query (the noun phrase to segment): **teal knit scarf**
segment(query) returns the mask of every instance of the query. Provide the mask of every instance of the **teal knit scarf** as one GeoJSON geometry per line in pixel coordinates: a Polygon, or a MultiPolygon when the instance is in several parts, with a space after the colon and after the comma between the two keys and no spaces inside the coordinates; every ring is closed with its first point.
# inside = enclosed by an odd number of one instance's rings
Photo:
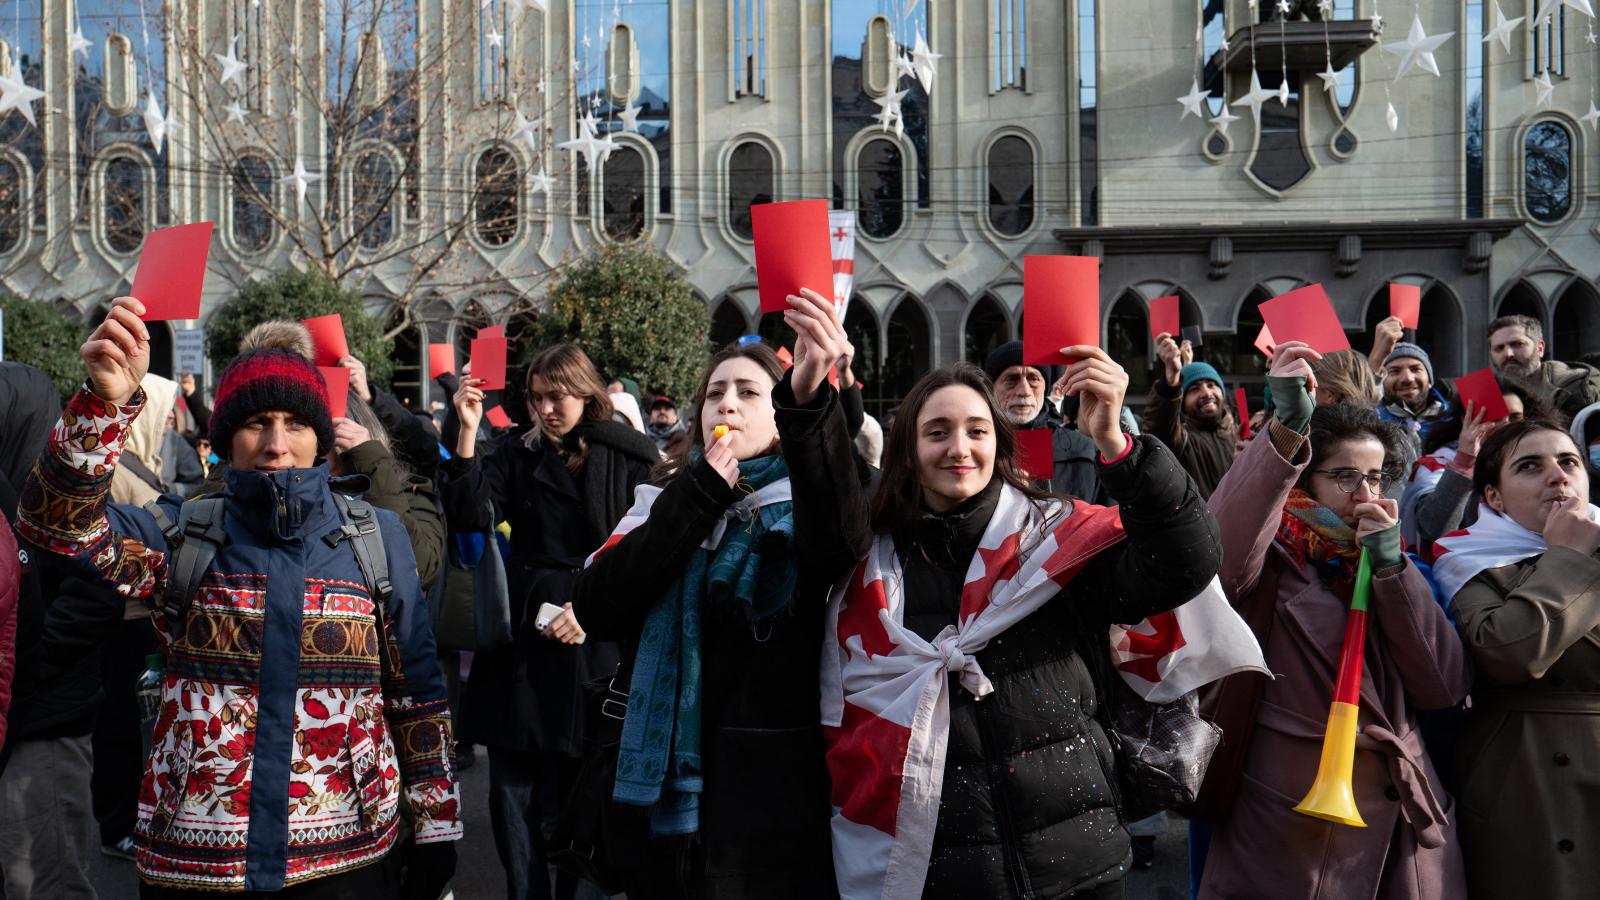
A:
{"type": "MultiPolygon", "coordinates": [[[[793,504],[786,501],[762,505],[749,523],[731,520],[716,551],[697,548],[685,570],[646,617],[634,665],[612,797],[617,802],[651,809],[651,832],[656,835],[681,835],[697,833],[699,800],[703,787],[701,756],[701,611],[707,596],[740,600],[753,623],[782,611],[793,597],[796,581],[793,504]]],[[[788,477],[787,466],[780,456],[771,455],[741,462],[739,487],[752,493],[788,477]]]]}

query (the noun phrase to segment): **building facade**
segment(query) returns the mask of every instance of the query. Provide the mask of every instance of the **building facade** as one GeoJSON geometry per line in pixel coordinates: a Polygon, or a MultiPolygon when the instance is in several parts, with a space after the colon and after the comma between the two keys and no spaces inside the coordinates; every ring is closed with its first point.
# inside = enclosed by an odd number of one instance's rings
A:
{"type": "MultiPolygon", "coordinates": [[[[1243,383],[1260,380],[1255,303],[1310,281],[1323,282],[1359,349],[1397,280],[1424,288],[1421,334],[1442,376],[1487,364],[1483,326],[1501,312],[1525,312],[1542,320],[1556,355],[1600,352],[1600,170],[1591,164],[1600,58],[1591,19],[1567,5],[1536,26],[1537,0],[1501,0],[1499,14],[1524,21],[1498,33],[1494,0],[1340,0],[1284,4],[1230,0],[145,0],[20,0],[0,31],[6,45],[0,69],[45,92],[32,125],[16,110],[0,118],[0,285],[87,316],[128,285],[144,233],[163,225],[212,219],[218,228],[201,320],[245,281],[288,266],[319,265],[363,292],[380,316],[411,312],[398,344],[400,391],[418,399],[426,343],[463,339],[476,325],[533,307],[561,263],[609,241],[645,239],[679,264],[711,312],[718,340],[780,327],[758,318],[749,205],[818,196],[857,213],[855,289],[847,322],[873,408],[890,406],[927,367],[981,355],[1020,332],[1023,256],[1059,252],[1100,256],[1104,341],[1143,389],[1150,379],[1145,303],[1156,296],[1181,295],[1184,323],[1203,330],[1203,356],[1243,383]],[[1428,34],[1455,33],[1433,54],[1438,76],[1382,48],[1406,37],[1414,11],[1428,34]],[[1195,85],[1211,94],[1188,116],[1177,100],[1195,85]],[[922,37],[927,78],[908,59],[922,37]],[[586,139],[604,140],[610,153],[585,154],[586,139]],[[1253,72],[1265,102],[1247,106],[1253,72]],[[894,97],[898,120],[875,116],[894,97]]],[[[171,370],[171,335],[159,333],[156,369],[171,370]]]]}

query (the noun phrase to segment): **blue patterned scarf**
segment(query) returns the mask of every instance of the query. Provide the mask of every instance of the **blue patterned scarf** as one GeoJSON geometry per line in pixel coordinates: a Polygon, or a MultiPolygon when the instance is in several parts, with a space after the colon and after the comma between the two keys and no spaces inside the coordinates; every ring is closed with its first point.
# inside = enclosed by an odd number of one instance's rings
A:
{"type": "MultiPolygon", "coordinates": [[[[753,623],[781,612],[793,597],[797,578],[794,551],[793,502],[777,502],[761,506],[748,523],[731,520],[716,551],[697,548],[683,573],[647,615],[636,654],[612,797],[618,803],[651,808],[651,834],[665,836],[697,833],[699,801],[703,788],[701,757],[701,611],[707,597],[738,599],[753,623]]],[[[788,477],[787,465],[779,455],[768,455],[740,463],[739,490],[752,493],[788,477]]]]}

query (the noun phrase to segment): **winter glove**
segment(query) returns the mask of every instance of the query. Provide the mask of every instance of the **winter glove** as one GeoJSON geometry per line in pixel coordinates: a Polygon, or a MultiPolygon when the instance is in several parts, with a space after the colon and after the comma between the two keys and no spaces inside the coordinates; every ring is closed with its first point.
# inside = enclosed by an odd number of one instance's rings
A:
{"type": "Polygon", "coordinates": [[[1404,561],[1399,523],[1394,526],[1363,536],[1358,543],[1368,552],[1373,572],[1379,572],[1401,565],[1404,561]]]}
{"type": "Polygon", "coordinates": [[[1302,376],[1269,376],[1266,380],[1274,405],[1277,419],[1283,426],[1303,435],[1307,433],[1314,406],[1312,398],[1306,388],[1306,378],[1302,376]]]}
{"type": "Polygon", "coordinates": [[[408,856],[405,871],[402,880],[402,900],[438,900],[455,873],[457,862],[456,850],[453,842],[446,841],[415,845],[408,856]]]}

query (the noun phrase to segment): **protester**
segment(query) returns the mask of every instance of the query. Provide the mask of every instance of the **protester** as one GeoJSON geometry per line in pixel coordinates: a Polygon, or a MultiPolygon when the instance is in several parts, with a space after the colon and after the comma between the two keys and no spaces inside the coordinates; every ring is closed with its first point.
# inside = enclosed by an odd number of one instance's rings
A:
{"type": "Polygon", "coordinates": [[[880,469],[884,432],[877,419],[869,415],[864,415],[862,427],[854,439],[854,445],[861,459],[871,468],[880,469]]]}
{"type": "Polygon", "coordinates": [[[1376,407],[1380,399],[1380,385],[1368,360],[1353,350],[1340,350],[1325,354],[1321,358],[1309,361],[1313,373],[1314,401],[1317,406],[1341,403],[1350,403],[1361,406],[1376,407]]]}
{"type": "MultiPolygon", "coordinates": [[[[613,420],[613,400],[627,394],[607,394],[594,365],[576,345],[561,344],[541,352],[527,368],[527,398],[538,425],[521,434],[505,434],[480,457],[477,434],[484,410],[482,380],[464,378],[454,400],[460,424],[452,459],[445,464],[444,491],[453,530],[486,533],[502,520],[510,523],[511,553],[506,563],[513,644],[476,653],[463,699],[462,739],[489,747],[491,821],[511,900],[550,897],[540,792],[551,788],[565,798],[582,757],[584,727],[583,684],[613,671],[619,658],[614,644],[583,641],[582,630],[563,631],[569,615],[541,636],[535,625],[542,603],[570,609],[576,572],[627,511],[635,486],[646,481],[659,453],[649,438],[613,420]]],[[[579,886],[563,872],[557,894],[569,900],[579,886]]]]}
{"type": "Polygon", "coordinates": [[[1524,381],[1546,408],[1570,417],[1586,406],[1600,401],[1600,370],[1580,362],[1543,361],[1545,350],[1542,327],[1538,320],[1524,315],[1501,316],[1489,324],[1487,332],[1492,365],[1498,375],[1524,381]]]}
{"type": "Polygon", "coordinates": [[[659,452],[669,453],[668,447],[673,443],[674,436],[686,433],[686,425],[680,420],[676,404],[670,396],[661,393],[652,400],[649,410],[649,421],[646,427],[646,434],[655,441],[659,452]]]}
{"type": "Polygon", "coordinates": [[[1562,900],[1593,897],[1595,866],[1588,851],[1600,829],[1600,808],[1593,802],[1600,779],[1600,758],[1592,751],[1600,742],[1600,649],[1593,638],[1600,627],[1600,509],[1589,503],[1583,451],[1559,424],[1547,419],[1527,419],[1504,426],[1484,441],[1474,472],[1474,485],[1481,499],[1477,520],[1468,530],[1439,538],[1433,572],[1443,595],[1451,598],[1461,637],[1470,651],[1479,673],[1456,752],[1460,831],[1471,898],[1535,897],[1562,900]]]}
{"type": "Polygon", "coordinates": [[[640,434],[647,434],[643,418],[640,413],[638,401],[631,394],[624,392],[618,392],[608,395],[613,408],[613,420],[625,425],[640,434]]]}
{"type": "Polygon", "coordinates": [[[1455,839],[1451,802],[1426,754],[1416,723],[1416,710],[1451,707],[1463,699],[1471,678],[1467,656],[1424,577],[1402,552],[1396,501],[1384,496],[1395,481],[1404,434],[1369,408],[1346,403],[1315,407],[1306,382],[1316,353],[1303,343],[1290,341],[1276,345],[1268,379],[1278,411],[1264,436],[1252,441],[1210,500],[1223,534],[1222,585],[1241,612],[1264,603],[1272,610],[1262,646],[1274,678],[1262,688],[1237,796],[1211,842],[1200,888],[1200,898],[1358,897],[1455,898],[1463,891],[1461,853],[1455,839]],[[1372,561],[1372,591],[1352,784],[1355,801],[1367,828],[1351,828],[1293,811],[1317,773],[1359,556],[1364,550],[1372,561]]]}
{"type": "MultiPolygon", "coordinates": [[[[13,684],[16,673],[18,604],[21,578],[20,557],[15,537],[5,510],[0,509],[0,754],[5,746],[13,684]]],[[[0,756],[0,778],[3,778],[3,756],[0,756]]]]}
{"type": "Polygon", "coordinates": [[[1600,402],[1583,408],[1573,419],[1570,432],[1577,445],[1583,453],[1587,473],[1589,477],[1589,499],[1591,503],[1600,503],[1600,414],[1600,402]]]}
{"type": "Polygon", "coordinates": [[[1119,425],[1127,374],[1098,347],[1071,347],[1066,393],[1080,404],[1078,422],[1097,448],[1099,474],[1118,510],[1060,500],[1032,486],[1015,466],[1014,409],[1001,404],[977,369],[964,363],[926,375],[907,396],[890,436],[871,521],[877,542],[832,609],[823,680],[825,722],[841,727],[828,752],[834,787],[834,858],[842,895],[875,896],[890,882],[926,898],[1121,897],[1131,849],[1113,786],[1111,746],[1097,716],[1107,699],[1096,685],[1082,648],[1105,645],[1109,622],[1133,622],[1188,601],[1213,578],[1220,561],[1216,527],[1197,488],[1168,450],[1153,437],[1130,438],[1119,425]],[[949,685],[928,728],[913,723],[909,745],[928,748],[903,761],[872,741],[875,727],[894,728],[912,713],[890,714],[907,695],[914,706],[927,688],[912,673],[949,685]],[[1054,569],[1058,551],[1072,547],[1071,568],[1054,569]],[[971,581],[968,573],[981,566],[990,569],[985,581],[971,581]],[[943,772],[915,771],[931,758],[943,772]],[[1023,579],[1044,565],[1050,577],[1023,579]]]}
{"type": "Polygon", "coordinates": [[[1023,343],[1012,341],[997,347],[985,360],[984,372],[993,382],[996,400],[1006,420],[1017,430],[1049,429],[1052,433],[1053,474],[1049,487],[1056,493],[1101,504],[1108,502],[1109,494],[1098,479],[1095,442],[1075,426],[1075,404],[1066,403],[1066,419],[1046,398],[1046,390],[1064,376],[1059,368],[1030,366],[1022,363],[1023,343]]]}
{"type": "Polygon", "coordinates": [[[1152,386],[1143,421],[1144,430],[1161,440],[1177,457],[1185,470],[1195,481],[1204,497],[1209,497],[1231,466],[1235,455],[1238,429],[1224,399],[1221,376],[1212,365],[1202,362],[1184,362],[1185,354],[1193,352],[1177,344],[1171,336],[1163,334],[1157,342],[1157,354],[1163,369],[1152,386]]]}
{"type": "Polygon", "coordinates": [[[1433,365],[1427,353],[1417,344],[1402,341],[1396,344],[1383,363],[1383,401],[1378,410],[1380,417],[1406,429],[1414,446],[1420,449],[1431,427],[1449,414],[1451,407],[1448,397],[1435,385],[1433,365]]]}
{"type": "Polygon", "coordinates": [[[186,407],[188,414],[187,428],[182,429],[184,438],[192,439],[209,434],[209,423],[211,412],[194,373],[180,373],[178,381],[182,396],[182,404],[186,407]]]}
{"type": "Polygon", "coordinates": [[[1391,315],[1377,323],[1373,330],[1374,336],[1373,346],[1364,360],[1369,371],[1383,373],[1386,362],[1395,348],[1403,340],[1406,329],[1404,319],[1391,315]]]}
{"type": "MultiPolygon", "coordinates": [[[[221,526],[226,535],[193,597],[165,597],[174,552],[155,517],[147,510],[107,503],[108,483],[124,452],[128,427],[143,413],[147,398],[139,385],[151,359],[143,303],[123,296],[81,349],[90,377],[72,400],[24,487],[18,530],[33,546],[71,561],[80,573],[147,601],[167,652],[164,689],[140,803],[137,843],[142,898],[190,897],[202,891],[271,891],[320,881],[318,891],[437,897],[455,868],[453,842],[461,835],[457,782],[449,764],[450,724],[410,547],[398,520],[382,509],[374,513],[386,550],[387,578],[369,579],[357,556],[367,550],[362,538],[339,539],[342,514],[332,492],[346,487],[317,462],[334,441],[325,384],[313,365],[291,352],[268,350],[240,354],[222,375],[211,425],[211,440],[230,460],[221,526]],[[409,806],[417,846],[405,860],[389,856],[398,836],[402,796],[409,806]],[[405,864],[404,886],[396,885],[395,869],[405,864]]],[[[179,498],[167,494],[158,502],[166,519],[179,519],[179,498]]]]}
{"type": "Polygon", "coordinates": [[[864,499],[853,473],[852,449],[837,395],[824,378],[848,344],[830,302],[810,290],[790,299],[784,320],[798,334],[794,366],[786,374],[772,350],[762,343],[732,344],[712,357],[695,392],[694,450],[664,465],[661,486],[640,486],[633,509],[577,580],[572,612],[589,635],[637,646],[618,678],[629,687],[611,808],[613,854],[623,854],[625,891],[630,900],[661,898],[816,900],[835,896],[828,832],[829,800],[816,688],[827,589],[864,554],[869,537],[864,499]]]}

